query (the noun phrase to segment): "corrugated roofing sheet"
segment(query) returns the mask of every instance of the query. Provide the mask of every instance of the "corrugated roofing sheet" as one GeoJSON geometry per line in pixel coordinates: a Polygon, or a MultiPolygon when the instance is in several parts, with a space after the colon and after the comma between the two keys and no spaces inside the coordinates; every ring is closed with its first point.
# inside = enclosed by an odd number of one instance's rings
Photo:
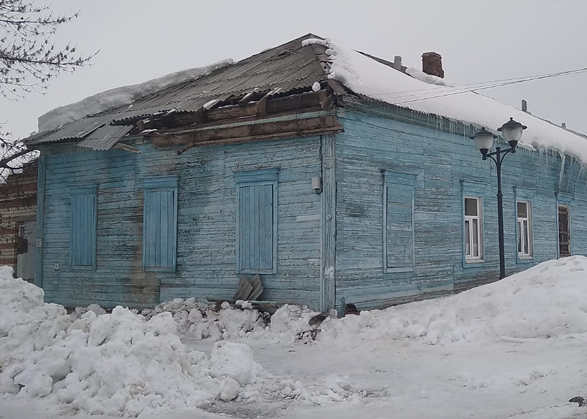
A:
{"type": "Polygon", "coordinates": [[[77,145],[80,147],[90,148],[96,150],[109,150],[113,146],[125,135],[133,129],[133,126],[124,126],[126,125],[119,126],[105,125],[93,132],[77,145]]]}
{"type": "Polygon", "coordinates": [[[69,139],[78,139],[83,138],[105,124],[110,121],[111,118],[102,116],[103,117],[91,118],[87,118],[72,122],[64,126],[60,129],[48,132],[47,135],[38,134],[26,141],[29,144],[35,144],[51,142],[69,139]]]}
{"type": "Polygon", "coordinates": [[[108,149],[131,130],[127,128],[139,118],[173,110],[184,112],[196,111],[209,101],[217,99],[223,101],[233,96],[241,96],[254,90],[264,92],[279,88],[281,94],[312,86],[314,82],[326,80],[326,75],[314,50],[309,46],[302,46],[302,39],[316,37],[312,35],[306,35],[275,48],[264,51],[234,64],[215,71],[198,79],[168,88],[134,102],[131,106],[125,106],[94,117],[90,117],[65,125],[62,129],[33,137],[26,141],[30,144],[37,144],[70,139],[85,139],[78,145],[95,149],[108,149]],[[123,125],[124,129],[118,130],[108,124],[123,125]]]}

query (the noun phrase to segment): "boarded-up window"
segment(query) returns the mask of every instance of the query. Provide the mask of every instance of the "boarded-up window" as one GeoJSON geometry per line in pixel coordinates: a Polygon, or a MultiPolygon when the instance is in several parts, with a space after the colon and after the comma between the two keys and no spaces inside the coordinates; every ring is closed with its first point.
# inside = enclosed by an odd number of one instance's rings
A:
{"type": "Polygon", "coordinates": [[[237,217],[237,273],[275,273],[277,269],[276,253],[277,252],[277,170],[273,169],[255,171],[241,172],[234,173],[237,184],[237,198],[238,202],[237,217]]]}
{"type": "Polygon", "coordinates": [[[570,219],[569,206],[563,205],[558,205],[558,213],[559,235],[559,257],[567,257],[571,255],[570,248],[570,219]]]}
{"type": "Polygon", "coordinates": [[[384,252],[385,266],[386,270],[401,269],[412,269],[414,266],[414,222],[413,218],[414,208],[414,176],[399,174],[391,172],[386,172],[384,186],[384,212],[383,216],[384,230],[384,252]]]}
{"type": "Polygon", "coordinates": [[[143,265],[146,270],[157,270],[174,271],[176,267],[177,229],[177,178],[164,177],[144,180],[143,247],[143,265]]]}
{"type": "Polygon", "coordinates": [[[96,233],[97,211],[97,201],[96,186],[86,187],[72,191],[71,198],[71,266],[76,267],[95,268],[96,264],[96,233]]]}

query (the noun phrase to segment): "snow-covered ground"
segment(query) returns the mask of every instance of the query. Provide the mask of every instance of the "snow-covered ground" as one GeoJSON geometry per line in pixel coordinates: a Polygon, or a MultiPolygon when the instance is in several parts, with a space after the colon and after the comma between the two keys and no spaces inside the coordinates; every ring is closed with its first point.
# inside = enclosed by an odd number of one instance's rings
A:
{"type": "Polygon", "coordinates": [[[239,308],[226,305],[217,311],[191,300],[175,300],[139,314],[119,307],[107,314],[97,306],[77,310],[69,316],[61,306],[43,303],[43,291],[13,276],[10,268],[0,268],[0,394],[0,418],[74,418],[134,416],[171,419],[236,417],[241,418],[407,418],[567,419],[587,417],[587,408],[568,403],[570,397],[587,395],[587,258],[578,256],[544,263],[506,279],[456,295],[337,319],[328,317],[320,324],[310,326],[308,322],[317,313],[295,306],[284,306],[270,319],[243,303],[239,308]]]}

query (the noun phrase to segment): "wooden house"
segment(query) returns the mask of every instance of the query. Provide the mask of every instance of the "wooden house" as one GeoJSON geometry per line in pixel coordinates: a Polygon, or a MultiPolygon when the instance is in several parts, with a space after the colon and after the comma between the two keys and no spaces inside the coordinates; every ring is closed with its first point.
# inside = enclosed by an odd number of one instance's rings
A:
{"type": "Polygon", "coordinates": [[[47,300],[69,306],[92,304],[146,307],[177,297],[232,298],[242,276],[260,275],[264,289],[261,300],[308,305],[316,310],[341,309],[346,302],[367,309],[449,293],[499,279],[495,164],[483,161],[470,136],[483,125],[494,130],[511,116],[529,127],[517,153],[507,157],[503,170],[506,271],[511,274],[548,259],[574,254],[587,254],[587,172],[583,169],[587,154],[585,139],[530,115],[477,94],[442,85],[440,57],[426,55],[424,72],[362,53],[307,35],[188,81],[148,94],[128,104],[83,118],[33,136],[27,143],[40,151],[35,282],[44,288],[47,300]]]}
{"type": "Polygon", "coordinates": [[[37,195],[37,160],[35,159],[24,164],[21,170],[10,174],[4,179],[0,179],[0,265],[12,266],[17,276],[29,281],[34,281],[35,262],[34,262],[36,242],[35,238],[36,230],[35,224],[37,195]]]}

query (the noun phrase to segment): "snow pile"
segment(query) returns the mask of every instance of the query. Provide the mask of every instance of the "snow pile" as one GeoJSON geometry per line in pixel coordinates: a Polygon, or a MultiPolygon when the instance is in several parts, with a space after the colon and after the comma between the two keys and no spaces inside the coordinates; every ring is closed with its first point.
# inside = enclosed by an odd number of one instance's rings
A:
{"type": "Polygon", "coordinates": [[[195,298],[183,299],[177,298],[161,304],[152,309],[146,309],[141,312],[147,319],[155,315],[167,312],[171,314],[177,323],[179,333],[187,336],[192,339],[199,340],[209,338],[216,340],[243,337],[248,333],[257,330],[265,330],[268,320],[268,316],[251,307],[250,303],[243,301],[233,307],[225,301],[218,310],[214,306],[197,302],[195,298]]]}
{"type": "Polygon", "coordinates": [[[512,117],[519,122],[527,126],[521,142],[545,149],[551,148],[574,156],[587,164],[587,143],[585,139],[513,107],[506,105],[486,96],[460,88],[437,84],[433,78],[421,76],[421,72],[410,70],[411,77],[346,47],[338,41],[317,39],[303,40],[302,45],[317,43],[327,47],[331,63],[329,77],[337,80],[356,93],[392,104],[409,108],[421,112],[443,116],[456,121],[463,121],[495,130],[512,117]]]}
{"type": "Polygon", "coordinates": [[[356,338],[357,334],[374,339],[384,337],[395,339],[418,338],[429,344],[457,341],[479,341],[498,338],[511,340],[556,337],[587,333],[587,256],[574,256],[546,262],[497,282],[470,290],[454,296],[409,304],[378,311],[364,311],[358,316],[348,316],[338,321],[328,321],[323,324],[321,338],[341,337],[346,336],[356,338]]]}
{"type": "Polygon", "coordinates": [[[285,304],[272,315],[265,313],[253,308],[251,303],[247,301],[239,301],[233,306],[226,302],[222,303],[218,309],[214,306],[197,302],[194,298],[185,299],[177,298],[176,299],[163,303],[152,309],[143,309],[142,314],[148,319],[152,316],[167,312],[172,315],[178,326],[179,333],[195,341],[205,339],[224,340],[251,337],[256,339],[263,338],[269,339],[274,343],[282,342],[289,343],[301,340],[305,340],[304,333],[313,329],[308,322],[318,313],[305,307],[285,304]]]}
{"type": "MultiPolygon", "coordinates": [[[[209,358],[205,353],[185,347],[178,335],[178,324],[173,318],[172,311],[188,333],[215,338],[243,337],[250,330],[266,331],[262,314],[241,301],[241,308],[234,308],[225,303],[219,312],[190,300],[172,300],[143,315],[121,307],[114,308],[110,314],[95,304],[68,315],[63,306],[43,303],[43,290],[20,279],[13,278],[13,268],[0,267],[0,394],[13,394],[20,398],[40,397],[94,414],[135,417],[180,408],[207,408],[219,400],[252,402],[276,399],[315,404],[345,400],[359,397],[345,378],[333,377],[318,386],[312,385],[307,388],[299,381],[271,377],[254,359],[253,352],[246,344],[224,341],[215,342],[209,358]]],[[[293,333],[308,311],[290,306],[283,309],[279,315],[281,327],[293,333]]]]}
{"type": "Polygon", "coordinates": [[[225,67],[234,63],[230,58],[205,67],[195,68],[177,72],[145,82],[138,84],[111,89],[86,98],[78,102],[54,109],[42,115],[38,119],[38,126],[39,132],[55,129],[67,123],[84,118],[89,115],[94,115],[105,111],[132,104],[136,100],[142,97],[156,92],[171,86],[188,81],[197,79],[217,69],[225,67]]]}
{"type": "Polygon", "coordinates": [[[111,314],[97,315],[98,307],[93,307],[81,316],[67,314],[61,306],[44,303],[42,290],[20,279],[12,279],[12,268],[2,267],[0,271],[0,393],[11,393],[23,397],[48,397],[93,414],[136,416],[146,411],[209,406],[217,399],[227,400],[263,392],[266,374],[262,367],[254,362],[252,352],[246,345],[223,342],[217,343],[209,359],[204,353],[188,349],[176,334],[177,326],[170,313],[160,313],[149,320],[121,307],[115,308],[111,314]]]}

